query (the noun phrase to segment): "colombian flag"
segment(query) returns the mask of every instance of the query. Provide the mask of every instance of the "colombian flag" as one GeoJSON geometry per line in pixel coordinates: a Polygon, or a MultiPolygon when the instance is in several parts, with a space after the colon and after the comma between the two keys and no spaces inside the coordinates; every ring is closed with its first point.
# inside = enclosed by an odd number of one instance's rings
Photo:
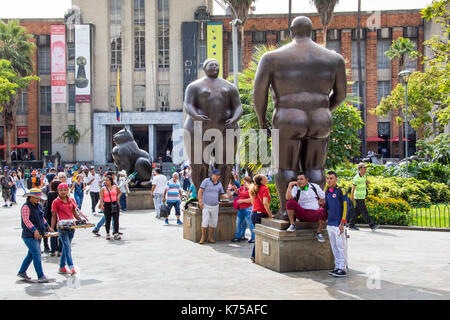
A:
{"type": "Polygon", "coordinates": [[[120,122],[121,105],[120,104],[120,78],[119,69],[117,72],[117,79],[116,96],[116,117],[118,122],[120,122]]]}

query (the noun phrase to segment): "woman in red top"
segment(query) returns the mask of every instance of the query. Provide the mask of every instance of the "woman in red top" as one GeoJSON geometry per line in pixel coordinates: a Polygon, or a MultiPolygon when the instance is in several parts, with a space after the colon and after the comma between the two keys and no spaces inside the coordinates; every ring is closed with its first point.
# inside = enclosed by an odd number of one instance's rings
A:
{"type": "MultiPolygon", "coordinates": [[[[254,225],[261,222],[261,218],[268,218],[272,219],[272,214],[270,208],[270,201],[271,199],[269,189],[266,185],[268,183],[268,179],[264,174],[260,174],[254,177],[254,183],[250,190],[250,196],[252,200],[253,206],[252,212],[251,219],[254,225]]],[[[254,244],[251,258],[252,262],[255,262],[255,246],[254,244]]]]}
{"type": "MultiPolygon", "coordinates": [[[[74,219],[82,221],[77,212],[77,205],[74,199],[69,197],[69,189],[68,184],[62,183],[58,185],[58,198],[55,199],[52,204],[52,228],[54,229],[57,222],[61,226],[65,225],[66,226],[75,225],[74,219]]],[[[72,275],[76,273],[73,262],[71,252],[71,244],[75,230],[68,228],[59,228],[59,235],[62,245],[62,256],[61,254],[59,273],[64,275],[70,272],[64,267],[67,264],[72,275]]]]}
{"type": "Polygon", "coordinates": [[[236,222],[236,230],[235,237],[230,241],[237,242],[241,240],[246,240],[244,236],[247,226],[251,232],[251,237],[248,243],[254,243],[255,236],[254,231],[254,226],[251,220],[252,205],[252,201],[249,193],[252,182],[251,177],[247,176],[244,179],[244,185],[237,190],[238,199],[237,197],[238,210],[236,222]]]}
{"type": "Polygon", "coordinates": [[[114,180],[111,176],[107,175],[104,182],[104,187],[100,191],[100,209],[104,211],[106,221],[105,228],[107,233],[106,238],[108,241],[110,238],[110,234],[111,218],[113,218],[114,228],[114,240],[120,240],[121,238],[119,234],[119,216],[120,208],[118,203],[121,193],[120,189],[114,184],[114,180]]]}

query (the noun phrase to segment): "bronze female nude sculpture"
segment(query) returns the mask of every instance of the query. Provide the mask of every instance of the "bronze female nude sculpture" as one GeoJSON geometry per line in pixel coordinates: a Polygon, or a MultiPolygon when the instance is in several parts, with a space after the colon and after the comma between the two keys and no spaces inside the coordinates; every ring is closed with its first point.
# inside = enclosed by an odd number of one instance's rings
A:
{"type": "MultiPolygon", "coordinates": [[[[227,139],[226,129],[238,130],[238,121],[242,113],[242,108],[238,91],[236,87],[231,83],[223,79],[218,77],[219,71],[219,63],[214,59],[209,59],[204,62],[203,67],[205,73],[204,77],[189,84],[186,90],[185,97],[185,109],[187,116],[184,126],[184,147],[187,152],[191,165],[191,176],[194,185],[198,193],[201,182],[209,176],[209,170],[211,153],[208,147],[211,143],[208,139],[203,139],[206,132],[210,129],[216,129],[210,132],[220,132],[223,141],[222,145],[216,145],[222,150],[214,149],[215,160],[214,167],[222,172],[220,180],[224,188],[227,188],[230,179],[233,163],[227,163],[226,158],[227,150],[226,146],[233,144],[233,149],[227,152],[232,152],[233,160],[237,149],[237,139],[236,135],[229,139],[227,139]],[[201,159],[199,162],[200,157],[195,155],[196,151],[201,151],[201,159]],[[202,136],[194,134],[197,129],[202,136]],[[219,159],[220,153],[222,157],[219,159]]],[[[217,140],[214,136],[213,142],[217,140]]]]}

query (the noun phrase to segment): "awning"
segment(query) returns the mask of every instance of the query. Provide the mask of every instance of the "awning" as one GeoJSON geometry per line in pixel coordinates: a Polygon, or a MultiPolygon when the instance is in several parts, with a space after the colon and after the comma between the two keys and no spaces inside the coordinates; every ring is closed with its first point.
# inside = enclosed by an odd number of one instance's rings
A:
{"type": "MultiPolygon", "coordinates": [[[[397,136],[391,139],[389,139],[389,141],[394,142],[398,142],[399,141],[399,137],[397,136]]],[[[405,137],[403,137],[403,141],[405,141],[405,137]]],[[[410,139],[407,140],[410,141],[410,139]]]]}
{"type": "Polygon", "coordinates": [[[18,145],[17,144],[17,148],[22,149],[36,149],[36,146],[30,143],[26,142],[22,143],[18,145]]]}
{"type": "Polygon", "coordinates": [[[380,138],[376,136],[372,136],[370,137],[369,137],[365,140],[368,142],[378,142],[387,141],[384,139],[380,138]]]}

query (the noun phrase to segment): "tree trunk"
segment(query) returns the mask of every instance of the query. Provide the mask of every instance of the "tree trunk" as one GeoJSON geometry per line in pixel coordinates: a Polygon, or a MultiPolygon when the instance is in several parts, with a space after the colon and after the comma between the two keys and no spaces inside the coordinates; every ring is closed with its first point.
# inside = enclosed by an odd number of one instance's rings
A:
{"type": "Polygon", "coordinates": [[[324,48],[326,48],[327,40],[327,26],[323,26],[323,44],[324,48]]]}

